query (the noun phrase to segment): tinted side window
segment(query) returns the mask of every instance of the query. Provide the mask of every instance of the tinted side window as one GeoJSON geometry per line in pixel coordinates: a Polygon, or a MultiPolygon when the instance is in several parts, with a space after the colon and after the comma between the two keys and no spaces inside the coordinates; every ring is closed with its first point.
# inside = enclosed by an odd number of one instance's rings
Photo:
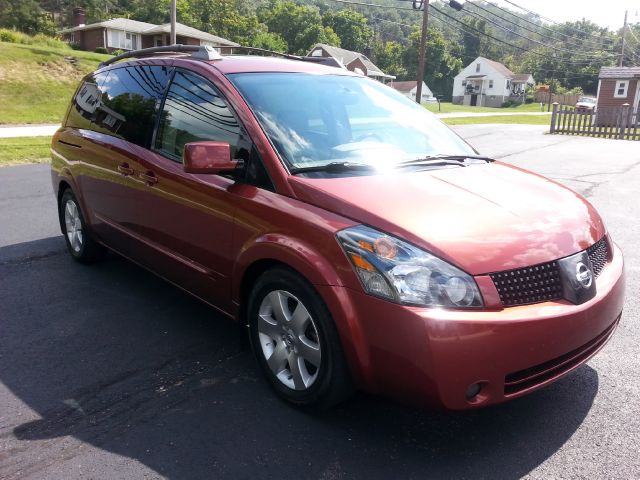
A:
{"type": "Polygon", "coordinates": [[[158,150],[176,159],[182,159],[183,148],[186,143],[198,141],[218,141],[230,143],[233,158],[247,158],[251,147],[251,142],[233,113],[213,85],[200,76],[178,70],[168,91],[160,121],[160,125],[155,146],[158,150]]]}
{"type": "Polygon", "coordinates": [[[107,76],[106,72],[102,73],[94,74],[86,78],[74,97],[66,122],[67,126],[85,129],[91,129],[93,120],[94,121],[98,113],[101,100],[101,93],[100,88],[107,76]]]}
{"type": "Polygon", "coordinates": [[[149,145],[154,126],[154,115],[156,108],[156,102],[161,99],[171,71],[165,66],[135,66],[110,70],[107,77],[100,87],[101,95],[101,101],[94,121],[99,130],[103,130],[120,137],[130,142],[143,146],[149,145]]]}

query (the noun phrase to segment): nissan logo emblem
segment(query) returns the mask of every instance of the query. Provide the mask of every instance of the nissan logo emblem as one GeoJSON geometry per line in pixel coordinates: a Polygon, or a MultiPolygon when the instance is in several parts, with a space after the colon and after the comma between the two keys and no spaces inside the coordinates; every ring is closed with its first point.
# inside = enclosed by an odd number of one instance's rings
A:
{"type": "Polygon", "coordinates": [[[592,273],[588,267],[582,262],[578,262],[576,265],[576,278],[583,288],[587,289],[591,286],[593,279],[592,273]]]}

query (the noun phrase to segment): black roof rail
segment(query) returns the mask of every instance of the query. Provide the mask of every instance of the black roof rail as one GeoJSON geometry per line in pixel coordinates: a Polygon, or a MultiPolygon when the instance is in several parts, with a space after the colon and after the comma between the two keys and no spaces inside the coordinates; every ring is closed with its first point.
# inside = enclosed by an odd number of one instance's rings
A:
{"type": "MultiPolygon", "coordinates": [[[[142,58],[160,53],[165,53],[169,54],[176,53],[192,53],[192,57],[205,60],[215,60],[221,58],[220,53],[210,46],[201,46],[176,44],[173,45],[154,47],[131,51],[123,53],[100,63],[99,67],[101,68],[127,58],[142,58]]],[[[221,46],[217,48],[224,47],[228,48],[231,46],[221,46]]]]}
{"type": "Polygon", "coordinates": [[[154,47],[131,51],[123,53],[100,63],[99,67],[101,68],[127,58],[142,58],[159,54],[191,53],[192,58],[207,60],[217,60],[222,58],[221,54],[215,49],[220,48],[267,54],[293,60],[302,61],[321,64],[339,68],[345,68],[343,64],[332,57],[321,57],[301,56],[278,52],[255,47],[237,46],[224,45],[202,46],[176,44],[174,45],[154,47]]]}

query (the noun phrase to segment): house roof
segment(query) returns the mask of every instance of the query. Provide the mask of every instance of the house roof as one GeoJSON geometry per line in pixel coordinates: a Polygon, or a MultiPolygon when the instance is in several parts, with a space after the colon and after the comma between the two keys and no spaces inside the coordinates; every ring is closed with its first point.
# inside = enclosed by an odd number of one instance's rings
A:
{"type": "Polygon", "coordinates": [[[412,89],[417,87],[417,81],[401,81],[399,82],[393,82],[390,86],[395,89],[402,92],[410,92],[412,89]]]}
{"type": "Polygon", "coordinates": [[[124,18],[115,18],[110,20],[74,27],[65,29],[60,31],[59,33],[67,33],[79,31],[89,30],[97,28],[109,28],[119,30],[125,30],[132,33],[142,33],[146,30],[156,27],[156,25],[144,22],[141,22],[124,18]]]}
{"type": "Polygon", "coordinates": [[[518,82],[524,82],[528,81],[531,76],[532,78],[532,75],[527,73],[528,74],[514,74],[512,78],[513,81],[518,82]]]}
{"type": "Polygon", "coordinates": [[[347,66],[356,60],[360,60],[363,63],[367,70],[367,76],[390,78],[396,78],[386,74],[380,69],[363,54],[356,52],[325,44],[318,43],[310,50],[309,55],[316,49],[321,48],[336,60],[340,61],[343,65],[347,66]]]}
{"type": "MultiPolygon", "coordinates": [[[[218,44],[232,46],[240,46],[239,44],[223,38],[199,30],[180,23],[176,22],[176,35],[189,37],[212,42],[218,44]]],[[[143,32],[145,34],[153,34],[170,33],[171,29],[171,23],[156,26],[143,32]]]]}
{"type": "Polygon", "coordinates": [[[491,66],[500,73],[506,77],[511,78],[515,75],[514,73],[503,64],[499,62],[495,61],[482,57],[478,57],[478,60],[481,60],[485,62],[491,66]]]}
{"type": "MultiPolygon", "coordinates": [[[[166,33],[170,33],[171,27],[170,23],[159,25],[122,18],[117,18],[109,20],[65,29],[58,33],[68,33],[72,32],[90,30],[98,28],[107,28],[117,30],[123,30],[128,32],[149,35],[166,33]]],[[[239,44],[231,41],[188,26],[180,23],[176,22],[176,34],[182,36],[203,40],[218,44],[232,46],[239,46],[239,44]]]]}
{"type": "Polygon", "coordinates": [[[602,79],[610,78],[613,79],[621,79],[640,78],[640,66],[633,67],[601,67],[599,74],[599,78],[602,79]]]}

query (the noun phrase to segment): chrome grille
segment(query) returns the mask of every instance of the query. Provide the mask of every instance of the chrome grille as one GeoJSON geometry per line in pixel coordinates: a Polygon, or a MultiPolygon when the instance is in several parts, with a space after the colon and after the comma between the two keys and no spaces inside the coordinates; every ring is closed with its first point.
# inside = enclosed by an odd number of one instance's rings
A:
{"type": "Polygon", "coordinates": [[[490,274],[504,306],[522,305],[558,299],[562,297],[562,286],[557,263],[554,261],[529,267],[490,274]]]}
{"type": "Polygon", "coordinates": [[[589,257],[592,267],[593,273],[596,278],[599,276],[603,269],[609,258],[608,245],[604,237],[586,250],[589,257]]]}
{"type": "MultiPolygon", "coordinates": [[[[529,304],[560,299],[562,298],[562,285],[557,261],[553,261],[528,267],[489,274],[495,285],[503,305],[508,306],[524,305],[529,304]]],[[[603,238],[587,249],[587,253],[591,261],[594,277],[598,278],[609,258],[608,245],[605,238],[603,238]]]]}

